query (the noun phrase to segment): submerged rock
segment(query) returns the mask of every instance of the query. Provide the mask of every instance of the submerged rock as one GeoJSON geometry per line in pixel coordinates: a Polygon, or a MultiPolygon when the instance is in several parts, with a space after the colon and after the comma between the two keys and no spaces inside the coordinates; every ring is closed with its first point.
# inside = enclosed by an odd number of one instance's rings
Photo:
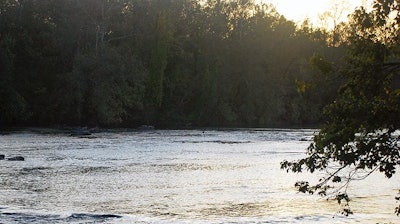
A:
{"type": "Polygon", "coordinates": [[[17,157],[13,157],[6,159],[9,161],[23,161],[26,159],[24,157],[20,156],[15,156],[17,157]]]}
{"type": "Polygon", "coordinates": [[[71,219],[79,219],[77,220],[94,219],[94,220],[98,219],[102,220],[107,219],[117,218],[121,218],[123,217],[119,215],[109,214],[94,214],[78,213],[74,213],[68,218],[71,219]]]}
{"type": "Polygon", "coordinates": [[[5,159],[5,155],[0,154],[2,155],[0,155],[0,160],[4,160],[5,159]]]}

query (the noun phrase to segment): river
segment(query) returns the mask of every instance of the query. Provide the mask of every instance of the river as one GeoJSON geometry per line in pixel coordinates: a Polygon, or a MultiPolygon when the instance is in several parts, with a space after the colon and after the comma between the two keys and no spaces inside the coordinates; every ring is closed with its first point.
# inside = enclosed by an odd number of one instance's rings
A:
{"type": "Polygon", "coordinates": [[[381,174],[374,174],[364,181],[352,184],[349,190],[355,196],[351,204],[355,214],[347,217],[340,214],[341,209],[336,201],[324,199],[316,195],[307,195],[296,192],[293,184],[298,180],[306,179],[317,180],[318,175],[287,173],[280,169],[280,162],[285,159],[292,160],[302,158],[315,130],[307,129],[241,129],[236,130],[157,130],[146,132],[106,132],[94,134],[86,138],[72,137],[67,134],[40,134],[29,132],[19,132],[0,136],[0,154],[4,154],[8,158],[14,156],[23,156],[25,161],[0,160],[0,223],[202,223],[368,223],[387,222],[399,223],[400,219],[394,215],[395,199],[400,180],[398,175],[387,181],[381,174]]]}

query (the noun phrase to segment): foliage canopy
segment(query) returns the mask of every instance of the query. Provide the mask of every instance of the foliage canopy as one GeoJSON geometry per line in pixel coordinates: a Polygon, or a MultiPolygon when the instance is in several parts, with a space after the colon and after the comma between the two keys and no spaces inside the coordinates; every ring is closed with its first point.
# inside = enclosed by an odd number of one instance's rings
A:
{"type": "Polygon", "coordinates": [[[331,58],[341,49],[327,47],[323,34],[317,38],[312,29],[297,29],[296,25],[278,14],[272,6],[256,4],[253,0],[211,0],[203,1],[181,0],[33,0],[29,1],[3,0],[0,4],[0,122],[1,126],[30,125],[135,126],[148,123],[160,127],[204,126],[273,126],[314,124],[320,122],[320,112],[338,85],[326,85],[325,92],[329,95],[320,95],[319,91],[298,92],[294,83],[296,79],[323,85],[323,80],[312,79],[314,72],[308,68],[308,60],[317,49],[331,58]]]}

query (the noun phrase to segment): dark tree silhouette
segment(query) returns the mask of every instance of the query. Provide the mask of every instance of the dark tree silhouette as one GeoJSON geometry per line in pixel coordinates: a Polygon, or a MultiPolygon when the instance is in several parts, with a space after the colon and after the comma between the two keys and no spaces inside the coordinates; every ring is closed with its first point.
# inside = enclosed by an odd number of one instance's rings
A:
{"type": "MultiPolygon", "coordinates": [[[[339,94],[335,101],[325,108],[326,123],[315,137],[313,142],[307,149],[307,157],[294,162],[284,161],[280,164],[283,169],[294,172],[308,171],[312,172],[326,170],[329,174],[314,186],[305,180],[295,184],[301,192],[316,193],[326,196],[328,193],[340,203],[345,202],[343,212],[348,215],[352,213],[348,203],[350,198],[346,191],[348,186],[352,181],[366,178],[372,173],[376,171],[382,172],[387,178],[391,178],[400,164],[400,137],[399,133],[400,125],[400,87],[398,81],[400,60],[398,52],[400,44],[398,28],[400,23],[400,1],[381,0],[374,3],[373,11],[369,12],[362,8],[358,9],[352,16],[348,27],[349,35],[347,39],[348,53],[345,57],[346,65],[340,68],[341,74],[346,81],[339,90],[339,94]]],[[[396,213],[400,215],[400,210],[396,207],[396,213]]]]}

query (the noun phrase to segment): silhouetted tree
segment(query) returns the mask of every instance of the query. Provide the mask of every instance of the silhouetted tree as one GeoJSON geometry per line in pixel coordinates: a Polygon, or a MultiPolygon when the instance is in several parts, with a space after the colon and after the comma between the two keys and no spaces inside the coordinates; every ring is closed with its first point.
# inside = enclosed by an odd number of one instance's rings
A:
{"type": "MultiPolygon", "coordinates": [[[[333,103],[326,107],[325,114],[327,121],[319,133],[314,137],[314,141],[307,149],[307,157],[294,162],[282,161],[282,168],[295,172],[307,171],[312,172],[324,170],[328,172],[327,176],[314,185],[304,181],[295,184],[301,192],[318,193],[322,195],[332,194],[339,203],[344,202],[345,206],[343,212],[348,215],[352,213],[348,204],[350,199],[346,191],[347,187],[354,179],[363,179],[376,171],[382,172],[387,178],[391,178],[396,171],[400,163],[400,152],[399,148],[400,138],[398,132],[400,125],[399,119],[400,113],[400,87],[396,81],[398,80],[400,63],[398,51],[400,45],[398,27],[400,23],[400,1],[384,0],[386,1],[375,1],[373,11],[368,12],[363,8],[358,9],[352,16],[348,29],[350,34],[347,40],[348,48],[348,53],[345,57],[346,64],[341,68],[341,72],[346,81],[339,90],[339,95],[333,103]],[[337,187],[331,189],[332,185],[337,187]]],[[[400,214],[399,207],[395,213],[400,214]]]]}

